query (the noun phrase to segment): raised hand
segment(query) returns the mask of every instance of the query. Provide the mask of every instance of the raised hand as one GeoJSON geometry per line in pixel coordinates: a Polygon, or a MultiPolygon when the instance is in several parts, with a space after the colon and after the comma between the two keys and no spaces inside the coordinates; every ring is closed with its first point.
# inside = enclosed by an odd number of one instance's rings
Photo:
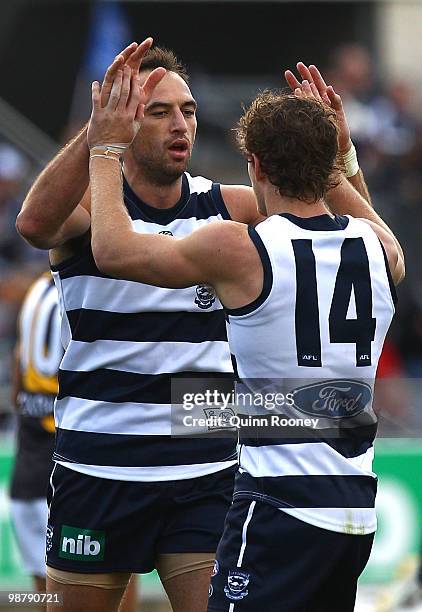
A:
{"type": "Polygon", "coordinates": [[[147,50],[149,50],[153,43],[152,37],[148,37],[148,38],[138,45],[138,47],[134,49],[125,61],[125,63],[129,66],[133,73],[138,73],[140,69],[143,58],[147,50]]]}
{"type": "Polygon", "coordinates": [[[101,89],[101,105],[105,106],[107,103],[112,89],[113,83],[118,71],[123,69],[123,66],[127,65],[131,70],[133,74],[138,73],[143,57],[153,44],[153,39],[149,37],[139,45],[135,42],[132,43],[117,55],[112,63],[108,68],[104,77],[101,89]]]}
{"type": "Polygon", "coordinates": [[[151,73],[141,88],[139,74],[137,70],[133,72],[129,66],[125,65],[116,70],[109,94],[107,103],[103,105],[100,85],[96,80],[92,85],[92,112],[88,127],[87,138],[89,148],[97,145],[117,143],[128,146],[133,140],[139,129],[145,104],[148,100],[154,88],[166,73],[165,68],[157,68],[151,73]]]}
{"type": "Polygon", "coordinates": [[[332,107],[336,114],[339,129],[338,144],[340,153],[344,153],[350,150],[352,143],[350,135],[350,131],[341,98],[334,90],[331,85],[327,85],[320,72],[315,65],[306,66],[302,61],[297,64],[297,69],[303,81],[298,80],[292,71],[288,70],[285,71],[285,79],[295,95],[300,96],[313,97],[322,101],[332,107]]]}

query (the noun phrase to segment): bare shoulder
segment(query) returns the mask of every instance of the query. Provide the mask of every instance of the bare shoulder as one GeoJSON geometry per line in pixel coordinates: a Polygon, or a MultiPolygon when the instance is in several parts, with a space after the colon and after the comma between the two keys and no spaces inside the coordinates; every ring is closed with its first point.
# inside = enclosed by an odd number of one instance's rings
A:
{"type": "Polygon", "coordinates": [[[229,202],[238,197],[247,199],[252,198],[256,201],[254,192],[252,187],[244,185],[233,185],[221,184],[221,190],[225,197],[226,196],[229,202]]]}
{"type": "Polygon", "coordinates": [[[244,223],[233,221],[217,221],[206,225],[191,234],[187,239],[197,242],[198,244],[202,243],[205,248],[210,248],[216,251],[231,249],[240,244],[244,244],[248,238],[248,226],[244,223]]]}
{"type": "Polygon", "coordinates": [[[370,226],[378,237],[384,248],[393,280],[396,285],[400,283],[403,279],[405,274],[405,267],[402,252],[392,234],[378,224],[370,220],[362,218],[359,218],[359,220],[370,226]]]}
{"type": "Polygon", "coordinates": [[[250,187],[242,185],[221,185],[221,193],[225,204],[232,219],[239,222],[249,224],[253,224],[259,215],[256,198],[253,189],[250,187]]]}
{"type": "Polygon", "coordinates": [[[248,233],[248,225],[232,221],[218,221],[209,224],[194,232],[186,238],[182,239],[184,243],[184,252],[190,259],[194,258],[201,267],[209,272],[213,278],[230,277],[240,267],[248,266],[256,256],[255,249],[248,233]]]}
{"type": "Polygon", "coordinates": [[[358,218],[358,220],[363,222],[371,227],[378,237],[382,243],[386,251],[393,249],[397,250],[396,244],[394,239],[390,233],[385,229],[378,224],[370,220],[363,218],[358,218]]]}

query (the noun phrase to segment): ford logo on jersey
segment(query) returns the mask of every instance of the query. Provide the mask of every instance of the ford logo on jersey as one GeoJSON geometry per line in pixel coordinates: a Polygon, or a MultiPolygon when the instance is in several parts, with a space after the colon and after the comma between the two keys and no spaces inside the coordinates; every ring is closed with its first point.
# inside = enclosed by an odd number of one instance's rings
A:
{"type": "Polygon", "coordinates": [[[372,389],[370,385],[359,381],[349,380],[331,380],[308,385],[298,388],[293,391],[294,406],[303,413],[315,416],[337,419],[348,417],[353,417],[362,412],[372,399],[372,389]]]}

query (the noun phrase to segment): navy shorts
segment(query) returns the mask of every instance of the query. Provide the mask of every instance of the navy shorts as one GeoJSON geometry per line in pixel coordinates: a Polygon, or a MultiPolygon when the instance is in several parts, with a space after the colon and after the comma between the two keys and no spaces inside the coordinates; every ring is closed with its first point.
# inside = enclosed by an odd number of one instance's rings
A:
{"type": "Polygon", "coordinates": [[[144,573],[154,570],[156,557],[164,553],[193,552],[209,552],[214,554],[223,530],[224,520],[232,499],[235,467],[209,475],[187,480],[159,482],[130,482],[99,478],[79,473],[57,464],[54,470],[48,496],[50,514],[47,528],[46,547],[47,565],[65,571],[88,573],[123,572],[144,573]]]}
{"type": "Polygon", "coordinates": [[[347,535],[315,527],[294,518],[270,504],[244,499],[234,501],[227,516],[223,536],[218,547],[209,596],[208,612],[255,612],[260,609],[276,612],[352,612],[355,604],[357,581],[369,558],[374,535],[347,535]]]}

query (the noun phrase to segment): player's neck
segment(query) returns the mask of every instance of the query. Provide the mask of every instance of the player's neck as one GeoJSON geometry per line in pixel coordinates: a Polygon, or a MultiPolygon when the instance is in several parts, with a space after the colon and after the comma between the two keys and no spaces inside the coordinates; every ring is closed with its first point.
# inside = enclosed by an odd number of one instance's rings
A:
{"type": "Polygon", "coordinates": [[[268,215],[268,216],[283,213],[289,213],[296,216],[306,218],[330,213],[324,202],[322,199],[313,204],[308,204],[298,199],[285,197],[273,193],[265,198],[265,203],[268,215]]]}
{"type": "Polygon", "coordinates": [[[124,168],[124,175],[132,191],[144,202],[150,206],[161,209],[165,209],[173,207],[180,200],[182,189],[182,177],[180,177],[172,183],[168,185],[161,185],[154,182],[145,175],[140,168],[130,163],[125,163],[124,168]]]}

